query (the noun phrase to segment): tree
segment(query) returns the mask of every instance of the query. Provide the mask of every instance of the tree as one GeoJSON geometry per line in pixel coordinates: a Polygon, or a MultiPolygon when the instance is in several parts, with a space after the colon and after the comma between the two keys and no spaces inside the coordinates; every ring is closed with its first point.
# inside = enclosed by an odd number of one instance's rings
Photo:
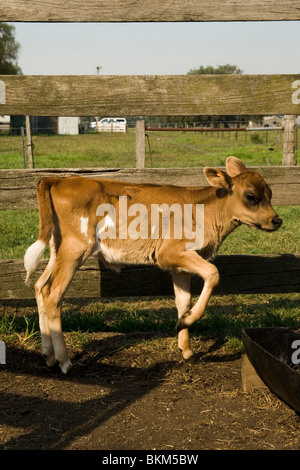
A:
{"type": "MultiPolygon", "coordinates": [[[[219,74],[225,74],[236,75],[243,74],[243,70],[242,70],[236,65],[227,64],[225,65],[220,65],[216,67],[210,66],[210,65],[205,67],[201,66],[195,69],[191,69],[187,74],[208,74],[212,75],[219,74]]],[[[226,127],[233,122],[240,122],[245,123],[249,121],[249,116],[231,116],[233,115],[227,116],[195,116],[193,120],[195,122],[202,122],[209,121],[214,124],[218,121],[222,122],[226,127]]]]}
{"type": "MultiPolygon", "coordinates": [[[[6,23],[0,22],[0,75],[13,75],[22,74],[21,68],[18,65],[18,55],[20,47],[19,43],[15,39],[15,27],[11,25],[6,23]]],[[[19,134],[21,127],[25,127],[25,116],[11,116],[11,128],[10,132],[13,133],[19,134]]]]}
{"type": "Polygon", "coordinates": [[[17,64],[18,60],[18,56],[20,45],[15,39],[15,27],[11,25],[6,23],[0,22],[0,74],[5,75],[9,74],[11,75],[22,74],[21,68],[17,64]]]}
{"type": "Polygon", "coordinates": [[[187,73],[190,74],[242,74],[243,70],[239,69],[238,66],[234,65],[227,64],[225,65],[220,65],[215,68],[216,67],[210,66],[206,66],[208,67],[201,66],[197,69],[192,69],[187,73]]]}

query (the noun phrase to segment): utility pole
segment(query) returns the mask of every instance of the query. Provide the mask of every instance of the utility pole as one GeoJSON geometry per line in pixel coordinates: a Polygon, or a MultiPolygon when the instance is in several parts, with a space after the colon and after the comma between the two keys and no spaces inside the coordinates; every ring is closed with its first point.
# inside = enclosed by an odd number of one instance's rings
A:
{"type": "MultiPolygon", "coordinates": [[[[96,133],[98,129],[98,116],[95,116],[96,124],[95,129],[96,133]]],[[[100,73],[100,71],[102,68],[101,66],[97,66],[96,68],[97,74],[98,77],[100,73]]]]}

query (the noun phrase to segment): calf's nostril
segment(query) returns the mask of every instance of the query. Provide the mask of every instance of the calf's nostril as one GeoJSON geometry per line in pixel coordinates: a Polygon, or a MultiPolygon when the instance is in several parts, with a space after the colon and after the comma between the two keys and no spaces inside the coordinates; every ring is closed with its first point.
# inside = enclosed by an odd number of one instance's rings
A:
{"type": "Polygon", "coordinates": [[[274,226],[279,228],[280,227],[282,223],[282,219],[280,217],[276,217],[272,219],[272,222],[274,226]]]}

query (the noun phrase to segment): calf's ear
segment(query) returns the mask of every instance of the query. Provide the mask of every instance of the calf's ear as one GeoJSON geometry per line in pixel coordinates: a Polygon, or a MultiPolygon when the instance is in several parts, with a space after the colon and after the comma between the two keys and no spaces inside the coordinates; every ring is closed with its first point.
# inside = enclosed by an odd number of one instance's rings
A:
{"type": "Polygon", "coordinates": [[[214,168],[206,167],[205,167],[203,171],[206,178],[209,184],[215,187],[220,188],[225,188],[229,189],[231,186],[231,177],[223,170],[214,168]]]}
{"type": "Polygon", "coordinates": [[[228,157],[226,161],[226,165],[227,173],[232,177],[233,177],[241,173],[246,171],[247,169],[243,162],[237,158],[235,157],[228,157]]]}

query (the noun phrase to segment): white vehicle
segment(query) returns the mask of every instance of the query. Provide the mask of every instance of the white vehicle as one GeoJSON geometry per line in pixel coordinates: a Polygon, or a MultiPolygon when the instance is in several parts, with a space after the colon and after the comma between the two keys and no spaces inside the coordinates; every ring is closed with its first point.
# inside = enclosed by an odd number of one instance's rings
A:
{"type": "Polygon", "coordinates": [[[102,118],[100,121],[91,123],[91,128],[97,130],[97,132],[127,132],[127,122],[125,118],[102,118]]]}

